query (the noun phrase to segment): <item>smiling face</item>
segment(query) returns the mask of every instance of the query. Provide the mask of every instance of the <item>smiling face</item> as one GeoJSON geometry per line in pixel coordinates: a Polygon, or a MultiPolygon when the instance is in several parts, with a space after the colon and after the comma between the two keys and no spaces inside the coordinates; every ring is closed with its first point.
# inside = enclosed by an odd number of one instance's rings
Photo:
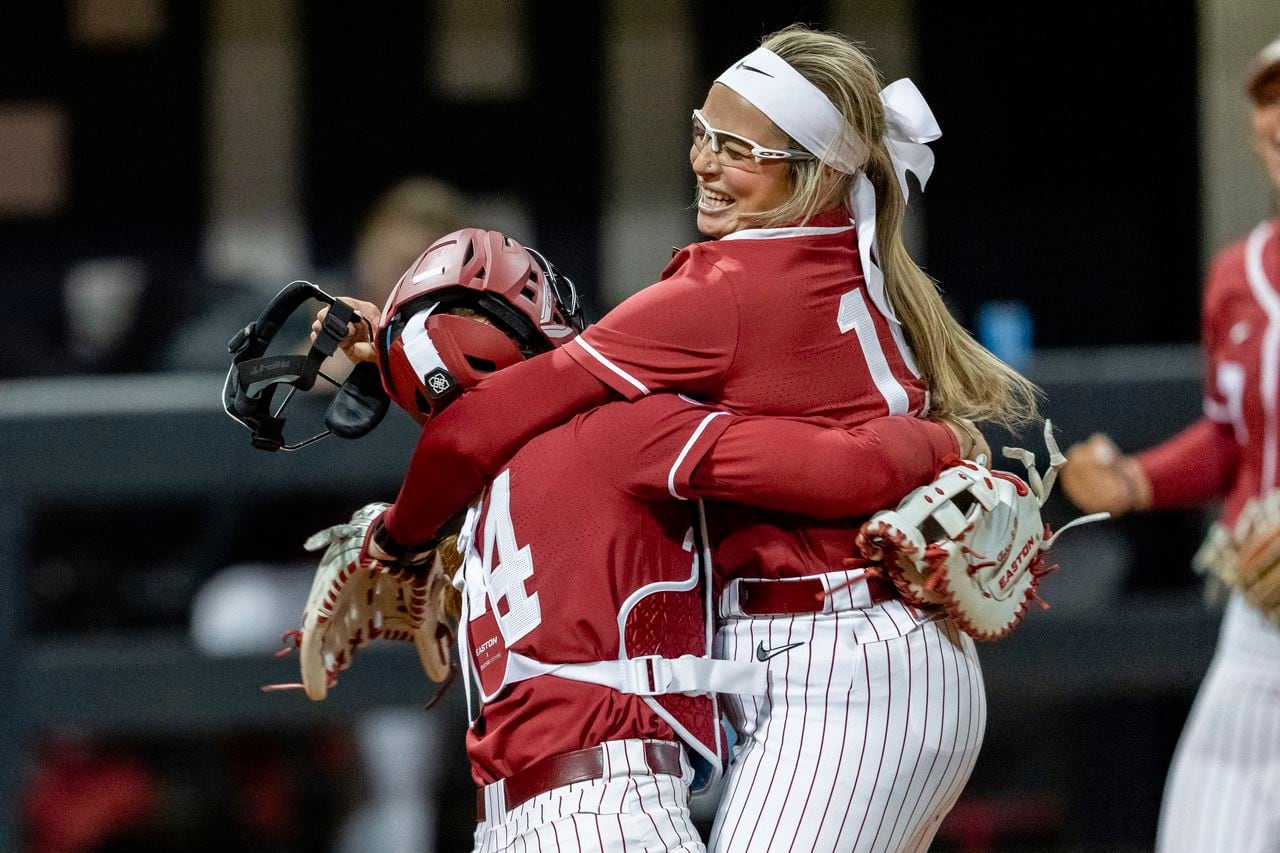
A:
{"type": "Polygon", "coordinates": [[[1252,115],[1253,137],[1254,145],[1263,161],[1274,189],[1280,193],[1280,68],[1277,68],[1255,91],[1255,101],[1252,115]]]}
{"type": "MultiPolygon", "coordinates": [[[[709,143],[691,146],[690,161],[698,184],[697,227],[707,237],[718,238],[758,224],[762,214],[779,206],[789,198],[792,186],[790,167],[786,162],[757,163],[751,158],[734,160],[728,156],[718,156],[709,143]]],[[[786,135],[765,115],[739,95],[721,84],[713,84],[700,110],[710,126],[754,141],[764,147],[782,149],[792,147],[786,135]]]]}

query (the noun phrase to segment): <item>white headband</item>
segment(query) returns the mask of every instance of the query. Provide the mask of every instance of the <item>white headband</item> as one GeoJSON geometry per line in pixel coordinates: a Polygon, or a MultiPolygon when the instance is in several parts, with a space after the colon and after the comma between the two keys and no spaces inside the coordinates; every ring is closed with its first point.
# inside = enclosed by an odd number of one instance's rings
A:
{"type": "Polygon", "coordinates": [[[821,91],[781,58],[767,49],[759,48],[721,74],[716,80],[744,97],[793,139],[823,162],[845,173],[854,174],[866,161],[870,150],[853,129],[847,125],[841,113],[821,91]]]}
{"type": "MultiPolygon", "coordinates": [[[[864,274],[872,301],[888,320],[899,322],[885,294],[882,272],[877,262],[875,233],[876,199],[873,186],[862,169],[870,149],[823,92],[773,52],[760,47],[720,75],[716,81],[738,93],[823,163],[843,173],[856,175],[850,197],[864,274]]],[[[885,113],[886,130],[884,140],[905,200],[910,196],[905,173],[915,173],[923,190],[933,170],[934,156],[924,143],[938,139],[942,133],[924,97],[909,79],[903,78],[887,86],[880,94],[885,113]]]]}

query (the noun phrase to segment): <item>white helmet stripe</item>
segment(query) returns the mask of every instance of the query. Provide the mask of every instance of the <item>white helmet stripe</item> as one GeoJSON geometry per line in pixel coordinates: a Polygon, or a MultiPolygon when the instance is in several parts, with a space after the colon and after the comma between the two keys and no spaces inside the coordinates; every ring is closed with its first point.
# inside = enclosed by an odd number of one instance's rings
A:
{"type": "Polygon", "coordinates": [[[406,357],[418,377],[424,381],[427,375],[437,368],[447,370],[427,331],[427,321],[430,314],[438,307],[439,303],[435,303],[430,307],[416,314],[407,322],[401,337],[402,346],[406,357]]]}

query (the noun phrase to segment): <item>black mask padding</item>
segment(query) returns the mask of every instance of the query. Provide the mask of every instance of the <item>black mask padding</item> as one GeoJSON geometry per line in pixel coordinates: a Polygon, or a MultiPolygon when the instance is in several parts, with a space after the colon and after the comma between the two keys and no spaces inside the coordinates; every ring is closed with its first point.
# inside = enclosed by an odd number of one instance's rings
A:
{"type": "Polygon", "coordinates": [[[284,423],[283,419],[269,418],[251,421],[254,428],[251,437],[251,445],[255,448],[274,452],[280,450],[284,446],[283,427],[284,423]]]}
{"type": "Polygon", "coordinates": [[[362,437],[379,424],[388,411],[390,400],[383,388],[378,367],[375,363],[363,362],[354,368],[327,408],[324,419],[327,427],[337,436],[348,439],[362,437]]]}

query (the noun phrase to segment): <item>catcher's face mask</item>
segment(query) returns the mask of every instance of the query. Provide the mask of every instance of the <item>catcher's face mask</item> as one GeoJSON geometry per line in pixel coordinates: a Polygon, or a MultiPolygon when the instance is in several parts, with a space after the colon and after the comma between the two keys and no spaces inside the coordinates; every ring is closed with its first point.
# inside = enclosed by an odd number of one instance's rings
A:
{"type": "Polygon", "coordinates": [[[345,303],[335,299],[310,282],[295,281],[284,288],[269,303],[258,318],[238,333],[227,345],[233,358],[223,390],[224,408],[231,417],[250,429],[252,446],[266,450],[296,450],[331,434],[354,439],[368,433],[383,419],[389,404],[375,363],[358,364],[343,383],[320,373],[321,364],[336,351],[351,322],[370,322],[345,303]],[[295,443],[285,441],[283,412],[297,390],[310,391],[318,377],[339,388],[324,414],[325,430],[295,443]],[[291,315],[312,298],[330,306],[323,327],[306,354],[267,355],[267,349],[291,315]],[[283,385],[289,389],[273,410],[273,397],[283,385]]]}

